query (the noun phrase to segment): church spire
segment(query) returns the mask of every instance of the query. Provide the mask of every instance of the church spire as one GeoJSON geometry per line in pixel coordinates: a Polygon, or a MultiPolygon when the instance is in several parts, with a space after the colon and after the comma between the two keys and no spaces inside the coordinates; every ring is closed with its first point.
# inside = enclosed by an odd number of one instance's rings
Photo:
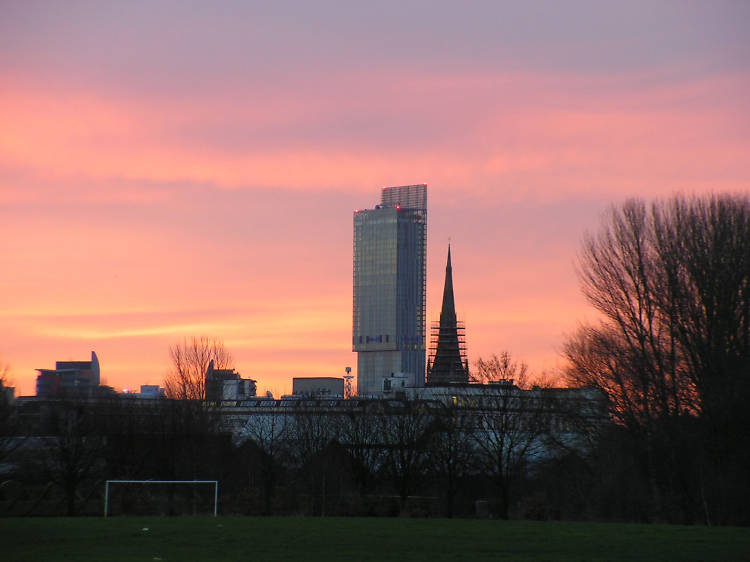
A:
{"type": "Polygon", "coordinates": [[[466,366],[464,343],[464,328],[463,323],[457,321],[455,306],[452,275],[451,250],[449,243],[442,306],[439,325],[432,327],[431,346],[433,350],[432,357],[432,365],[428,364],[427,385],[439,385],[460,384],[468,382],[468,370],[466,366]]]}
{"type": "Polygon", "coordinates": [[[451,253],[450,243],[449,243],[443,295],[442,307],[440,317],[442,325],[443,321],[442,320],[456,322],[456,317],[452,276],[451,253]]]}

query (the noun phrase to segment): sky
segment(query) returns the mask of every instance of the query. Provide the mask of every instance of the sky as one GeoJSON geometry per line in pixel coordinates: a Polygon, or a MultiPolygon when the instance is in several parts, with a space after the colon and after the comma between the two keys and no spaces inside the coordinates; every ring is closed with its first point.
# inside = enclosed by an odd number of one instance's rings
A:
{"type": "Polygon", "coordinates": [[[4,0],[0,6],[0,360],[9,364],[18,395],[33,394],[37,368],[52,368],[57,360],[85,360],[96,350],[105,383],[120,389],[161,383],[168,368],[168,347],[195,334],[223,339],[242,376],[257,379],[259,391],[290,392],[294,376],[340,376],[357,361],[351,350],[353,210],[377,205],[381,186],[428,183],[427,318],[438,319],[448,240],[451,244],[457,313],[466,323],[469,361],[507,350],[538,374],[562,369],[561,345],[579,323],[596,319],[579,292],[574,265],[584,232],[596,232],[607,209],[635,196],[648,200],[681,194],[748,193],[750,182],[750,3],[742,1],[516,2],[381,1],[377,2],[48,2],[4,0]]]}

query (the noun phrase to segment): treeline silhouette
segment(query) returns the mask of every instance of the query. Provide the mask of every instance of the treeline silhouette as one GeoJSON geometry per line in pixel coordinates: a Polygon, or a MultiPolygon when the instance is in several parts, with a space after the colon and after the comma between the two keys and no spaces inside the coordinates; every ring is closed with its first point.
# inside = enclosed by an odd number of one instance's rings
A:
{"type": "MultiPolygon", "coordinates": [[[[12,415],[19,423],[11,438],[4,438],[5,462],[15,470],[6,473],[0,497],[0,506],[4,515],[101,514],[105,479],[219,480],[220,512],[257,514],[468,516],[555,518],[575,516],[562,506],[552,506],[540,485],[553,458],[566,447],[585,448],[585,444],[567,438],[583,429],[578,423],[597,425],[605,419],[600,411],[578,416],[581,406],[552,388],[522,391],[510,383],[497,388],[491,396],[480,396],[457,389],[454,403],[403,399],[377,400],[302,400],[271,403],[248,416],[216,408],[202,401],[113,399],[25,402],[12,415]]],[[[191,513],[196,504],[180,495],[197,493],[193,489],[122,486],[113,489],[109,513],[191,513]]],[[[210,512],[203,496],[203,513],[210,512]]]]}

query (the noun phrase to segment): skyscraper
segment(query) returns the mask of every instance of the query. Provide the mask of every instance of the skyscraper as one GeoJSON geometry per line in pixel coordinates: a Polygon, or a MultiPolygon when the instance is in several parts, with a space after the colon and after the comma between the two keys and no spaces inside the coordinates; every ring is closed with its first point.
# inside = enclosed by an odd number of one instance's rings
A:
{"type": "Polygon", "coordinates": [[[451,254],[449,244],[442,305],[439,323],[432,326],[431,349],[431,366],[428,362],[427,385],[435,385],[468,384],[468,363],[466,358],[464,332],[464,324],[456,318],[452,274],[451,254]]]}
{"type": "Polygon", "coordinates": [[[426,184],[382,188],[381,203],[373,209],[354,211],[353,306],[353,351],[357,352],[357,389],[359,396],[381,392],[384,378],[399,375],[406,376],[409,386],[423,386],[425,370],[425,316],[426,294],[425,288],[426,210],[426,184]]]}

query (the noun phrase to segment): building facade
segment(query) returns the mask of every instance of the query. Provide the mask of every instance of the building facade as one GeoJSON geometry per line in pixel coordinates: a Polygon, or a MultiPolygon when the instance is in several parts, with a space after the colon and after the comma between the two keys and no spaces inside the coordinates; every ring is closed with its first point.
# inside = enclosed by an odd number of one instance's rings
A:
{"type": "Polygon", "coordinates": [[[424,385],[425,365],[425,318],[426,296],[425,286],[426,256],[426,207],[427,185],[414,185],[382,188],[381,203],[373,209],[354,211],[353,296],[353,351],[357,352],[357,395],[382,394],[384,381],[387,377],[404,376],[409,380],[409,386],[420,387],[424,385]]]}

